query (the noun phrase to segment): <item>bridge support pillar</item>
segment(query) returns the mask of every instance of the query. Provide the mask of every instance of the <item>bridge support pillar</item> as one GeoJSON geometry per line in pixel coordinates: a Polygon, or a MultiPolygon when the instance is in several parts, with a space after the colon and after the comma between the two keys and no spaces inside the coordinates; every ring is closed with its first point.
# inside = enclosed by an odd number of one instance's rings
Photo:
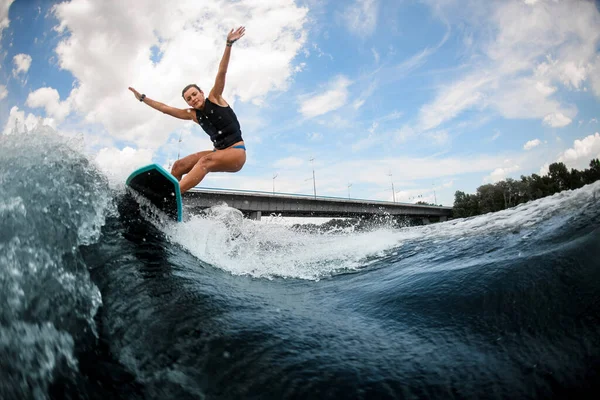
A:
{"type": "Polygon", "coordinates": [[[431,223],[430,222],[429,217],[423,217],[422,219],[423,225],[427,225],[431,223]]]}
{"type": "Polygon", "coordinates": [[[440,216],[440,218],[439,222],[446,222],[448,219],[448,217],[446,216],[440,216]]]}
{"type": "Polygon", "coordinates": [[[250,219],[260,221],[261,219],[261,211],[252,211],[254,212],[250,212],[249,217],[250,219]]]}

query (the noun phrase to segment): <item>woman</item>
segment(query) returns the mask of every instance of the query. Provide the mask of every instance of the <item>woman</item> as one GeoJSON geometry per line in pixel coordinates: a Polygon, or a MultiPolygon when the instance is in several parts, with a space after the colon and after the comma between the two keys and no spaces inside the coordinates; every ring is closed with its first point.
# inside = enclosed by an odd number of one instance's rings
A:
{"type": "Polygon", "coordinates": [[[187,109],[178,109],[148,98],[145,94],[141,94],[133,88],[129,88],[138,100],[157,110],[177,118],[187,120],[192,120],[199,124],[210,137],[214,146],[213,150],[203,151],[190,155],[174,163],[171,172],[180,182],[180,188],[181,194],[200,183],[208,172],[238,172],[246,162],[246,149],[241,134],[240,125],[234,112],[222,96],[232,45],[245,34],[245,27],[240,27],[228,33],[226,46],[213,87],[206,98],[203,91],[196,84],[190,84],[183,89],[182,96],[191,108],[187,109]]]}

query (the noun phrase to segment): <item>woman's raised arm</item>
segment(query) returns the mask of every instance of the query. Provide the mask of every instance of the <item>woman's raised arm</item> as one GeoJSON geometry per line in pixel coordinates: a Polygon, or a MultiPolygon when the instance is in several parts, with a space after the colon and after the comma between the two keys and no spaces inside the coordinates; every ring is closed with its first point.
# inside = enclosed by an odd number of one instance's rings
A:
{"type": "Polygon", "coordinates": [[[227,70],[230,58],[231,50],[233,43],[241,38],[245,33],[245,27],[240,27],[235,30],[232,29],[227,36],[227,40],[225,50],[220,63],[218,72],[216,77],[214,86],[209,94],[209,98],[211,97],[219,103],[225,102],[222,98],[222,94],[224,89],[227,70]]]}

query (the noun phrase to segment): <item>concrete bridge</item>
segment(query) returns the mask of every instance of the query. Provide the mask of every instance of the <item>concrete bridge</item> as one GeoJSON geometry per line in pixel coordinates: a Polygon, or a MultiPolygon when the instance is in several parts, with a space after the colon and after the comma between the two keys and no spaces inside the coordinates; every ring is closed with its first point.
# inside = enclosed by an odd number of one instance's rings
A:
{"type": "Polygon", "coordinates": [[[249,191],[213,189],[192,189],[183,195],[183,207],[194,212],[222,203],[241,211],[250,218],[260,220],[262,215],[280,215],[284,217],[353,217],[375,215],[386,215],[419,218],[426,224],[430,222],[445,221],[452,216],[452,207],[440,207],[370,200],[348,199],[334,197],[287,194],[249,191]]]}

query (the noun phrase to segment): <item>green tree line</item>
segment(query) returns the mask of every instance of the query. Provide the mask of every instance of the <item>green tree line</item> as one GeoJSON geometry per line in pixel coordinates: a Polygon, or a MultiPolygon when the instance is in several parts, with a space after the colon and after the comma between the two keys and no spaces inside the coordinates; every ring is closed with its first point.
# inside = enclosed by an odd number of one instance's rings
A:
{"type": "Polygon", "coordinates": [[[498,211],[560,192],[564,190],[577,189],[587,184],[600,180],[600,160],[592,159],[587,170],[581,171],[574,169],[569,170],[564,163],[558,162],[550,165],[548,174],[543,176],[535,174],[524,176],[519,180],[509,178],[494,184],[487,184],[477,187],[477,194],[466,194],[461,191],[456,191],[453,209],[453,216],[457,218],[473,216],[498,211]]]}

